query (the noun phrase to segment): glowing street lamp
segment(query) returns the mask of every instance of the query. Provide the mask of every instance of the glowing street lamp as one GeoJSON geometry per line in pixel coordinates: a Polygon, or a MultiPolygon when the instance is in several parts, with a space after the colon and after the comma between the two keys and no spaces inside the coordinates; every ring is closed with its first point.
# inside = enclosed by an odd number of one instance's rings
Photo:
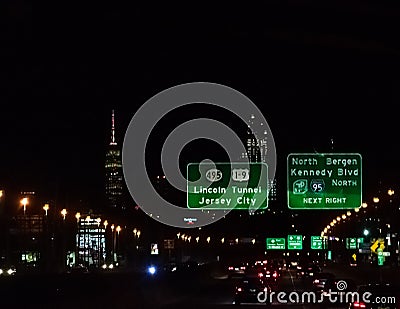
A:
{"type": "Polygon", "coordinates": [[[49,205],[50,204],[45,204],[43,207],[44,212],[45,210],[45,215],[47,216],[48,215],[49,205]]]}
{"type": "Polygon", "coordinates": [[[141,234],[141,231],[139,229],[137,232],[137,237],[139,238],[141,234]]]}
{"type": "Polygon", "coordinates": [[[105,229],[107,229],[108,222],[106,219],[103,223],[105,229]]]}
{"type": "Polygon", "coordinates": [[[26,196],[24,199],[23,197],[20,201],[20,202],[23,206],[24,216],[26,213],[26,206],[29,202],[28,198],[26,196]]]}
{"type": "Polygon", "coordinates": [[[361,204],[362,208],[367,208],[368,204],[364,202],[363,204],[362,202],[362,206],[361,204]]]}
{"type": "Polygon", "coordinates": [[[101,222],[101,218],[97,218],[96,221],[96,222],[99,228],[101,222]]]}
{"type": "Polygon", "coordinates": [[[379,203],[379,198],[378,197],[374,197],[373,200],[374,203],[379,203]]]}
{"type": "Polygon", "coordinates": [[[119,236],[120,230],[121,232],[121,227],[118,225],[116,228],[116,230],[119,236]]]}
{"type": "Polygon", "coordinates": [[[63,220],[65,220],[67,214],[67,210],[65,208],[60,211],[62,212],[60,212],[63,217],[63,220]]]}
{"type": "Polygon", "coordinates": [[[393,189],[389,189],[388,192],[389,197],[390,196],[394,195],[394,190],[393,189]]]}
{"type": "Polygon", "coordinates": [[[76,220],[77,218],[77,222],[78,224],[81,216],[80,212],[77,212],[75,216],[76,220]]]}

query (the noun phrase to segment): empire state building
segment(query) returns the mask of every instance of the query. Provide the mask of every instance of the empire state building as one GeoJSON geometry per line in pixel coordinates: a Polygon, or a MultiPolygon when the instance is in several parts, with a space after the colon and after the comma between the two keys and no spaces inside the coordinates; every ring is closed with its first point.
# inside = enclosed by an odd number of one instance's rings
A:
{"type": "Polygon", "coordinates": [[[115,122],[114,111],[113,109],[112,114],[111,139],[107,149],[105,163],[105,191],[109,207],[121,209],[125,208],[122,203],[123,183],[121,152],[117,144],[115,137],[115,122]]]}

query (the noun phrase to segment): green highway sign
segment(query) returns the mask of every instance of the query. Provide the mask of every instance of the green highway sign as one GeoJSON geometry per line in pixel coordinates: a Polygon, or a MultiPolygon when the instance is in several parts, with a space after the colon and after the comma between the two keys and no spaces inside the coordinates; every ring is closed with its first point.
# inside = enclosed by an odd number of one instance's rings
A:
{"type": "Polygon", "coordinates": [[[213,163],[203,162],[201,163],[190,163],[187,167],[187,207],[191,209],[224,210],[239,209],[243,210],[256,209],[266,209],[268,206],[268,171],[266,163],[247,163],[243,162],[231,163],[213,163]]]}
{"type": "Polygon", "coordinates": [[[362,202],[362,159],[360,154],[354,153],[294,153],[287,156],[287,183],[288,207],[292,209],[348,209],[360,207],[362,202]]]}
{"type": "Polygon", "coordinates": [[[346,249],[357,249],[358,247],[358,239],[356,238],[346,238],[346,249]]]}
{"type": "Polygon", "coordinates": [[[383,254],[383,249],[379,248],[377,250],[378,257],[377,258],[378,266],[383,266],[384,264],[385,258],[383,254]]]}
{"type": "Polygon", "coordinates": [[[269,250],[284,250],[286,249],[285,244],[285,238],[266,238],[266,249],[269,250]]]}
{"type": "Polygon", "coordinates": [[[311,236],[311,249],[316,250],[320,250],[324,249],[324,241],[322,237],[320,236],[311,236]]]}
{"type": "Polygon", "coordinates": [[[302,235],[288,235],[287,240],[288,238],[288,249],[291,250],[301,250],[302,248],[302,235]]]}

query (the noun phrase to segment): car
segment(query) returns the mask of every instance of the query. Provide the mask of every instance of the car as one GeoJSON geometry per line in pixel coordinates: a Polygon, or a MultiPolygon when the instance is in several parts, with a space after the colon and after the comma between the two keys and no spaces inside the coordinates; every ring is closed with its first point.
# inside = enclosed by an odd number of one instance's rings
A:
{"type": "Polygon", "coordinates": [[[8,265],[4,265],[0,267],[0,276],[13,276],[15,275],[17,271],[15,266],[14,265],[6,266],[8,265]]]}
{"type": "Polygon", "coordinates": [[[349,309],[393,309],[397,308],[400,301],[400,287],[389,283],[369,283],[371,284],[363,285],[359,286],[358,291],[358,299],[353,299],[353,301],[349,303],[349,309]],[[366,293],[370,293],[369,296],[365,297],[366,293]]]}
{"type": "Polygon", "coordinates": [[[261,303],[258,298],[260,293],[260,300],[265,300],[265,304],[269,304],[269,296],[272,289],[267,285],[265,283],[261,278],[255,277],[244,277],[236,286],[235,291],[235,295],[234,299],[235,301],[235,305],[239,305],[243,303],[261,303]]]}
{"type": "Polygon", "coordinates": [[[316,273],[313,278],[312,284],[314,288],[314,290],[323,290],[325,284],[328,279],[332,279],[331,280],[335,278],[335,276],[333,273],[325,272],[319,272],[321,273],[316,273]]]}
{"type": "Polygon", "coordinates": [[[314,264],[308,264],[304,266],[297,266],[296,277],[297,278],[299,278],[303,279],[312,277],[317,273],[321,272],[321,268],[318,265],[314,264]]]}
{"type": "Polygon", "coordinates": [[[229,278],[240,277],[244,276],[247,267],[247,263],[242,262],[233,265],[229,265],[228,268],[228,276],[229,278]]]}
{"type": "Polygon", "coordinates": [[[265,279],[267,282],[271,282],[276,283],[280,276],[279,270],[272,265],[271,265],[264,267],[265,273],[265,279]]]}

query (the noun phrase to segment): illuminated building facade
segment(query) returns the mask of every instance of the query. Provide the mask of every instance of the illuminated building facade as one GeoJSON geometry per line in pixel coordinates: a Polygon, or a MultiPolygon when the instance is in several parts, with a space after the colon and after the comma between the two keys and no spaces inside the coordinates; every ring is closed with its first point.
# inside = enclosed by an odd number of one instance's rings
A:
{"type": "Polygon", "coordinates": [[[119,148],[115,138],[115,124],[114,111],[113,109],[112,116],[111,139],[106,153],[105,166],[105,172],[106,176],[105,183],[105,191],[109,207],[123,209],[125,208],[122,201],[123,187],[122,163],[121,158],[121,151],[119,148]]]}
{"type": "MultiPolygon", "coordinates": [[[[263,131],[262,136],[255,137],[253,133],[251,128],[254,127],[257,120],[255,116],[251,114],[249,121],[245,142],[246,152],[241,154],[241,159],[248,159],[249,162],[267,162],[268,143],[267,135],[268,133],[266,129],[263,131]]],[[[269,200],[276,200],[276,179],[268,179],[269,200]]],[[[262,126],[264,125],[261,121],[260,125],[262,126]]]]}
{"type": "Polygon", "coordinates": [[[78,232],[76,238],[77,264],[82,264],[88,267],[98,267],[104,264],[106,260],[106,251],[105,228],[101,223],[101,219],[96,217],[92,217],[88,215],[79,218],[78,222],[78,232]]]}

